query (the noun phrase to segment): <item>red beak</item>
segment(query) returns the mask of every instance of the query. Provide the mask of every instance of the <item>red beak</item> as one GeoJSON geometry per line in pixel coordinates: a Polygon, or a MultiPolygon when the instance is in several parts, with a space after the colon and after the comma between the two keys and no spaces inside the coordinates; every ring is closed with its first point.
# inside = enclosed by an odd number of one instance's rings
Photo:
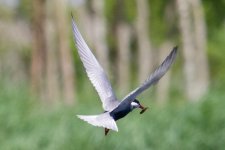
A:
{"type": "Polygon", "coordinates": [[[139,108],[143,109],[141,110],[146,109],[141,105],[139,105],[139,108]]]}

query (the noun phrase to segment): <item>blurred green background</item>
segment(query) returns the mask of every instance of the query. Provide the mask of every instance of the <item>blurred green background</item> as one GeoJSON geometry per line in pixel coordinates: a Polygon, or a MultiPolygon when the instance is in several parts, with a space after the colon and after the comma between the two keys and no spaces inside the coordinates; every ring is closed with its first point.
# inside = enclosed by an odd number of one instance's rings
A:
{"type": "Polygon", "coordinates": [[[171,0],[167,1],[153,0],[71,0],[67,1],[59,0],[54,1],[38,0],[0,0],[0,150],[33,150],[42,149],[46,150],[109,149],[147,149],[180,149],[205,149],[224,149],[225,145],[225,58],[225,0],[216,1],[206,0],[171,0]],[[98,95],[88,79],[82,64],[79,58],[73,41],[71,25],[71,11],[74,15],[75,19],[82,34],[109,76],[118,99],[122,99],[126,94],[140,84],[161,62],[174,46],[179,45],[178,57],[171,69],[159,83],[138,97],[142,104],[151,108],[142,115],[136,110],[126,117],[118,122],[119,133],[111,131],[105,138],[103,128],[98,128],[90,125],[77,118],[76,114],[98,114],[102,112],[101,104],[98,95]],[[195,71],[188,71],[188,67],[195,71]]]}

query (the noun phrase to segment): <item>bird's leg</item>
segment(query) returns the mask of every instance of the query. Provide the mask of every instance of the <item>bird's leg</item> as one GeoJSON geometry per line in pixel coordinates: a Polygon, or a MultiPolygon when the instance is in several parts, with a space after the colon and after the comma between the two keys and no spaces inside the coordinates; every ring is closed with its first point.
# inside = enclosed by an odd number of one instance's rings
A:
{"type": "Polygon", "coordinates": [[[105,137],[107,135],[110,129],[105,128],[105,137]]]}
{"type": "Polygon", "coordinates": [[[140,113],[141,114],[143,114],[148,108],[149,107],[145,107],[140,104],[140,107],[138,108],[142,109],[140,113]]]}

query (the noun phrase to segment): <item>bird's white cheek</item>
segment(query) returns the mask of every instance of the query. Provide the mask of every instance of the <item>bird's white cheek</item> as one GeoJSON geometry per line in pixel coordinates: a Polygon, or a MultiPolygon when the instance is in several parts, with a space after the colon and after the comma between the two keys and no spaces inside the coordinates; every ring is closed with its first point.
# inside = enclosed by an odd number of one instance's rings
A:
{"type": "Polygon", "coordinates": [[[131,108],[137,108],[139,105],[137,103],[133,102],[131,102],[131,108]]]}

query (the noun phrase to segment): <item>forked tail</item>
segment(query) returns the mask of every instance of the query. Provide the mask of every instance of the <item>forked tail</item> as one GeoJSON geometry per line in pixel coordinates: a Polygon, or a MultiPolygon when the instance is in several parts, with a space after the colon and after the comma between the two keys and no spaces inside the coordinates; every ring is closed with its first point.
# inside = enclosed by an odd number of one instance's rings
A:
{"type": "Polygon", "coordinates": [[[114,119],[110,116],[109,112],[104,113],[99,115],[77,115],[78,117],[79,118],[95,126],[102,127],[113,130],[118,132],[118,128],[114,119]]]}

